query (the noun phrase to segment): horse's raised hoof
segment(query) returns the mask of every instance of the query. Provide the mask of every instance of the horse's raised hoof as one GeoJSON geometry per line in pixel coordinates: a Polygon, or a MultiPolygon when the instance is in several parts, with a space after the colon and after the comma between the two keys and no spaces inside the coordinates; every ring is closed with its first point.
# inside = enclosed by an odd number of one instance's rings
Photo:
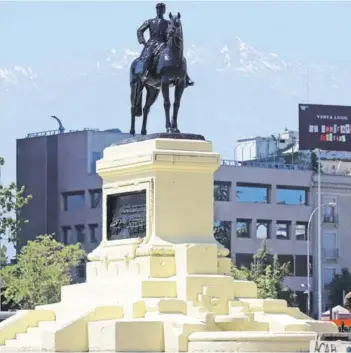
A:
{"type": "Polygon", "coordinates": [[[147,135],[147,133],[146,129],[144,130],[143,128],[141,131],[141,135],[147,135]]]}

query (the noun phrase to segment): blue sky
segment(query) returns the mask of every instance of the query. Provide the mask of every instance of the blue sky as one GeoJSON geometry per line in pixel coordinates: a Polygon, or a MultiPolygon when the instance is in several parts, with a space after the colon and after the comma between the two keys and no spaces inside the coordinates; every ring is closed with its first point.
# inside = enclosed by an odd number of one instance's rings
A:
{"type": "MultiPolygon", "coordinates": [[[[299,61],[311,66],[311,103],[350,104],[349,92],[351,51],[349,41],[351,34],[351,2],[321,1],[276,2],[272,1],[212,2],[167,2],[167,11],[181,12],[186,46],[195,45],[206,49],[207,65],[189,65],[190,74],[197,84],[185,92],[180,111],[180,127],[182,131],[201,133],[214,142],[215,149],[225,158],[232,159],[236,138],[252,135],[269,135],[285,128],[297,129],[297,103],[306,100],[306,78],[303,73],[295,71],[299,61]],[[241,65],[241,60],[258,63],[251,57],[255,51],[265,54],[276,53],[294,69],[262,70],[250,76],[243,75],[237,70],[221,72],[214,70],[215,63],[223,60],[222,50],[226,44],[231,48],[231,56],[238,52],[239,45],[236,36],[249,45],[249,59],[243,56],[236,57],[236,65],[241,65]]],[[[48,2],[10,1],[0,3],[0,154],[6,158],[7,166],[2,176],[5,182],[15,179],[15,141],[30,132],[55,129],[57,124],[48,118],[52,114],[59,116],[68,130],[87,127],[104,129],[118,127],[125,131],[129,131],[129,102],[128,65],[122,70],[113,70],[106,61],[114,47],[121,60],[127,48],[133,51],[141,50],[136,37],[136,29],[144,20],[155,16],[155,2],[126,2],[80,1],[48,2]],[[18,82],[8,85],[1,81],[1,70],[13,70],[16,65],[32,69],[37,75],[35,85],[19,76],[18,82]]],[[[158,99],[150,114],[149,133],[164,130],[162,100],[158,99]]]]}
{"type": "MultiPolygon", "coordinates": [[[[70,120],[71,128],[93,127],[100,128],[114,127],[116,123],[115,116],[119,113],[118,126],[125,130],[129,130],[128,69],[121,77],[97,83],[93,78],[88,82],[81,76],[94,65],[107,57],[112,48],[122,51],[126,49],[140,50],[136,37],[136,29],[145,19],[155,16],[155,2],[148,1],[138,2],[134,1],[98,2],[71,1],[53,2],[8,1],[0,3],[0,68],[12,68],[16,65],[30,67],[37,73],[38,87],[30,89],[19,81],[18,86],[6,93],[0,88],[0,153],[7,158],[8,168],[5,172],[5,178],[14,176],[14,139],[23,137],[29,132],[52,129],[56,124],[48,120],[47,116],[55,114],[70,120]],[[113,102],[113,93],[123,98],[123,102],[113,102]]],[[[351,25],[349,18],[351,3],[333,1],[327,2],[249,1],[235,2],[207,1],[167,2],[167,11],[181,11],[186,45],[205,46],[213,56],[224,45],[232,42],[235,37],[240,37],[243,41],[261,52],[276,53],[285,60],[309,63],[316,62],[322,65],[349,66],[351,50],[348,44],[351,33],[351,25]]],[[[218,95],[211,103],[212,108],[217,105],[221,116],[234,114],[229,108],[222,106],[220,90],[228,93],[233,83],[241,85],[236,78],[221,75],[215,87],[211,86],[208,71],[211,67],[200,70],[190,67],[190,72],[196,83],[186,102],[186,114],[193,115],[197,110],[194,95],[208,103],[215,89],[218,95]]],[[[211,129],[212,117],[206,117],[207,137],[217,143],[219,151],[229,159],[237,138],[247,135],[248,125],[240,116],[248,113],[241,110],[230,122],[226,121],[226,132],[233,130],[224,140],[220,130],[216,132],[211,129]]],[[[274,116],[269,112],[269,123],[265,127],[264,133],[272,133],[284,127],[281,115],[274,116]]],[[[306,98],[306,86],[301,77],[297,95],[283,105],[289,113],[301,97],[306,98]]],[[[247,98],[267,93],[246,80],[247,98]]],[[[333,98],[324,89],[323,93],[315,92],[314,100],[330,100],[333,104],[344,103],[333,98]]],[[[233,103],[237,106],[246,103],[233,92],[233,103]]],[[[286,118],[290,128],[298,128],[290,112],[290,118],[286,118]]],[[[164,127],[161,123],[151,127],[158,130],[164,127]]],[[[258,134],[264,130],[258,127],[251,134],[258,134]]],[[[280,92],[275,92],[276,99],[280,100],[280,92]]],[[[319,88],[323,86],[324,82],[318,82],[319,88]]],[[[157,114],[163,114],[158,107],[157,114]]]]}

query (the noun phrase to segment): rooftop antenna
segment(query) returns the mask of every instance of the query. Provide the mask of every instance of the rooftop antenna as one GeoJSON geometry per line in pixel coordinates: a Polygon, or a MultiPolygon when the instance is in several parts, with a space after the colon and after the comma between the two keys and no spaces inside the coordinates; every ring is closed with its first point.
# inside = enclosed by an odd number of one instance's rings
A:
{"type": "Polygon", "coordinates": [[[64,133],[65,129],[62,124],[61,120],[55,116],[51,116],[51,118],[55,119],[58,123],[59,125],[59,129],[58,129],[60,133],[60,134],[64,133]]]}

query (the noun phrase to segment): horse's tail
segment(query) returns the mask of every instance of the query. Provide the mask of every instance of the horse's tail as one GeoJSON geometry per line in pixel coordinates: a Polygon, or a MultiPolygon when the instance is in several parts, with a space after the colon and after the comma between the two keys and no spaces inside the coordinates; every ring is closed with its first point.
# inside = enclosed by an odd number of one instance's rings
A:
{"type": "Polygon", "coordinates": [[[143,89],[142,84],[140,80],[140,78],[135,75],[135,67],[137,62],[136,58],[132,63],[130,67],[130,75],[129,80],[130,78],[131,94],[131,101],[132,109],[136,118],[142,116],[142,99],[143,89]]]}

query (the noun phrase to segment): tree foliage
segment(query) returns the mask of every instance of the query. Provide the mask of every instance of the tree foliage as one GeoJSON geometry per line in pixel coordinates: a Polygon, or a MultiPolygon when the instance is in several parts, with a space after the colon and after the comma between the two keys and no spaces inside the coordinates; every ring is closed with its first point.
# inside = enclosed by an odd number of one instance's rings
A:
{"type": "MultiPolygon", "coordinates": [[[[27,222],[27,220],[22,220],[20,216],[20,212],[24,205],[26,205],[32,197],[24,195],[24,186],[18,189],[15,183],[11,183],[6,187],[0,184],[0,237],[2,240],[6,234],[9,242],[17,243],[16,242],[18,238],[22,224],[27,222]]],[[[0,169],[5,164],[4,159],[0,156],[0,169]]]]}
{"type": "Polygon", "coordinates": [[[80,249],[80,244],[70,245],[67,246],[53,239],[51,235],[38,236],[35,240],[29,242],[22,248],[20,253],[17,257],[17,263],[3,268],[0,273],[3,280],[5,303],[21,309],[29,309],[33,308],[37,305],[41,305],[53,303],[60,301],[60,294],[62,286],[70,284],[72,280],[70,269],[78,265],[81,261],[85,254],[84,250],[80,249]]]}
{"type": "Polygon", "coordinates": [[[4,245],[3,244],[0,248],[0,267],[6,265],[8,261],[7,252],[7,247],[4,245]]]}
{"type": "Polygon", "coordinates": [[[233,265],[232,268],[232,274],[235,279],[252,281],[256,283],[258,291],[258,298],[286,299],[290,306],[296,306],[295,296],[294,296],[292,291],[287,287],[283,283],[285,276],[290,275],[290,264],[288,263],[280,264],[277,256],[270,253],[268,249],[266,241],[263,241],[262,246],[254,256],[254,260],[251,264],[250,268],[242,267],[240,269],[233,265]]]}
{"type": "Polygon", "coordinates": [[[346,294],[351,291],[351,274],[348,269],[349,268],[342,268],[340,274],[335,274],[329,287],[329,296],[330,302],[332,306],[333,307],[337,305],[345,305],[346,308],[348,303],[344,303],[344,300],[343,295],[346,294]]]}

